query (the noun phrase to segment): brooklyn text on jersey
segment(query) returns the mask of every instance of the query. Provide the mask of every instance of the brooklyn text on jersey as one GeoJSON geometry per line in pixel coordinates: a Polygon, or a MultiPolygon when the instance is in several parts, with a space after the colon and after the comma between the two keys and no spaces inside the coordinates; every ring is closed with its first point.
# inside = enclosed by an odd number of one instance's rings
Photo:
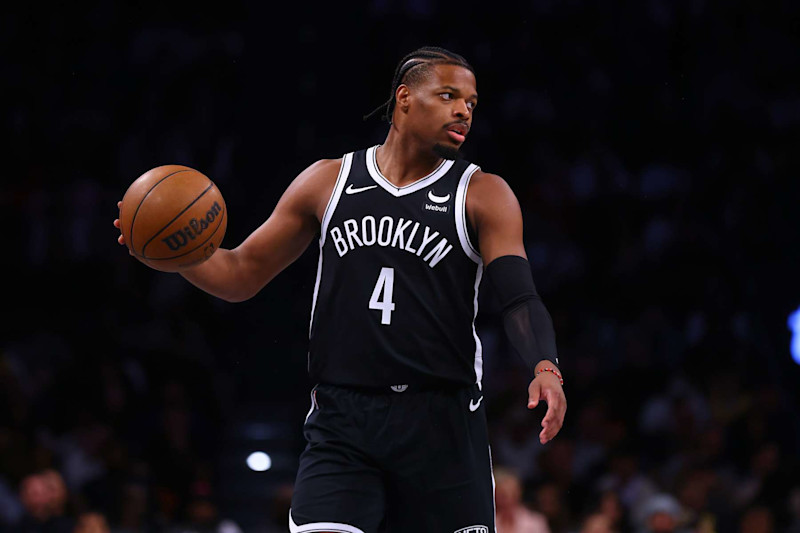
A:
{"type": "Polygon", "coordinates": [[[337,226],[330,229],[330,236],[340,257],[344,255],[358,247],[380,246],[385,247],[389,246],[401,249],[420,257],[433,269],[454,247],[436,231],[426,225],[420,232],[421,222],[400,218],[396,221],[392,216],[383,216],[378,222],[373,215],[367,215],[362,218],[360,223],[354,219],[345,220],[342,224],[342,228],[337,226]]]}

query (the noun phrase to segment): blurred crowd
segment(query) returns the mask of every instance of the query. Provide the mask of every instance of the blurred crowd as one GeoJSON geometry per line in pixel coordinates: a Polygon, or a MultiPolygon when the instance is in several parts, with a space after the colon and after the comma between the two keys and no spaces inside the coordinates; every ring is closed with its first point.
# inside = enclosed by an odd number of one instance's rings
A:
{"type": "Polygon", "coordinates": [[[478,325],[487,362],[484,383],[495,467],[498,533],[800,533],[800,424],[796,372],[784,343],[786,311],[800,303],[796,282],[797,184],[785,180],[800,127],[800,41],[793,25],[800,8],[787,0],[764,6],[696,0],[651,0],[631,5],[537,0],[482,14],[482,24],[464,32],[441,27],[448,5],[434,0],[398,4],[377,0],[363,3],[350,32],[323,23],[337,13],[331,5],[309,15],[298,5],[286,7],[298,26],[270,34],[258,26],[271,14],[267,6],[237,3],[179,24],[162,11],[147,12],[124,3],[101,2],[66,13],[18,11],[3,20],[2,43],[20,50],[18,58],[3,58],[7,89],[3,127],[14,139],[0,198],[7,254],[6,313],[0,335],[0,532],[285,532],[292,479],[280,479],[250,496],[251,515],[241,516],[229,491],[226,435],[243,404],[291,406],[264,410],[263,418],[285,417],[296,430],[282,438],[298,454],[309,384],[305,374],[306,332],[316,258],[315,246],[252,301],[233,306],[206,296],[176,275],[151,272],[116,245],[116,204],[131,181],[152,166],[174,162],[201,169],[218,183],[232,213],[224,246],[234,246],[265,219],[292,177],[312,161],[381,142],[387,125],[360,118],[386,98],[395,62],[417,45],[440,44],[466,56],[476,69],[481,102],[464,156],[508,180],[524,208],[526,246],[537,286],[555,322],[569,408],[560,436],[543,447],[537,440],[544,407],[530,413],[525,407],[528,373],[507,347],[491,294],[483,294],[478,325]],[[414,25],[413,37],[394,24],[414,25]]]}

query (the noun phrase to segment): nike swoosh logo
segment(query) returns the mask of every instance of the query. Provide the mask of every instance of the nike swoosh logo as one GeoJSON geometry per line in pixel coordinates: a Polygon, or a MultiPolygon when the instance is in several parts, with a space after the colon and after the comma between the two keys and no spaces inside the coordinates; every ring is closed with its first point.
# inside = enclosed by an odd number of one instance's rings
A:
{"type": "Polygon", "coordinates": [[[483,399],[482,395],[477,401],[478,402],[474,402],[474,400],[470,400],[469,407],[469,408],[471,412],[475,412],[479,407],[483,399]]]}
{"type": "Polygon", "coordinates": [[[449,193],[445,196],[439,196],[435,195],[432,191],[428,191],[428,197],[432,202],[439,203],[443,203],[447,202],[450,198],[451,196],[449,193]]]}
{"type": "Polygon", "coordinates": [[[374,185],[357,188],[354,188],[352,184],[350,184],[345,191],[348,195],[356,194],[364,191],[372,189],[377,187],[377,185],[374,185]]]}

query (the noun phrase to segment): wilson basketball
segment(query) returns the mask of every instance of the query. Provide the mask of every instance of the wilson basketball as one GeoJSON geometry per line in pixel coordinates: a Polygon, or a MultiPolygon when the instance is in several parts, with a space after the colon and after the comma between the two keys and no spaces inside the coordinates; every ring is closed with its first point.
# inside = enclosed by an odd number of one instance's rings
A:
{"type": "Polygon", "coordinates": [[[178,165],[164,165],[149,170],[134,181],[123,196],[119,218],[121,231],[128,248],[137,259],[155,269],[167,272],[175,272],[206,261],[220,246],[227,228],[227,212],[224,200],[216,185],[208,177],[194,169],[178,165]]]}

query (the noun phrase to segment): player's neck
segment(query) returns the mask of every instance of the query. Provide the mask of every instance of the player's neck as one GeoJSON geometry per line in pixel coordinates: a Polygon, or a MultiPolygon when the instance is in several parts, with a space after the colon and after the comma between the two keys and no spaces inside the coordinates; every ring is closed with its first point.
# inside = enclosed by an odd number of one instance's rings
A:
{"type": "Polygon", "coordinates": [[[423,178],[435,170],[442,163],[442,158],[435,154],[431,148],[402,138],[391,130],[384,143],[377,149],[376,158],[377,164],[380,171],[386,179],[396,186],[402,187],[423,178]]]}

